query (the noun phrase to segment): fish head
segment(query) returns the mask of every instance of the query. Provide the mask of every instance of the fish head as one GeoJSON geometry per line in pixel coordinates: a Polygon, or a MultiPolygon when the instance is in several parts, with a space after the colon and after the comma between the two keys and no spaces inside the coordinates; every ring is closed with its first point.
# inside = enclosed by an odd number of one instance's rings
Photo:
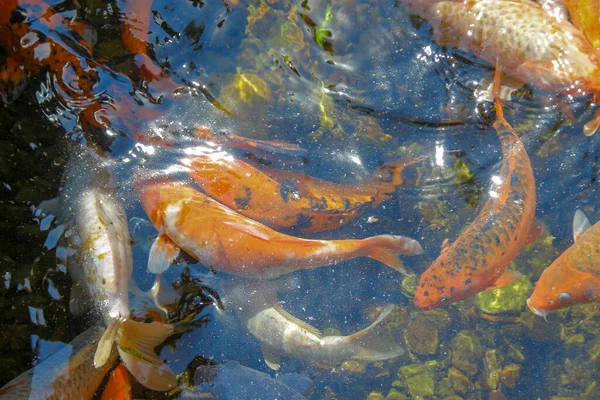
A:
{"type": "Polygon", "coordinates": [[[179,193],[184,186],[184,184],[169,178],[160,178],[162,179],[142,180],[137,180],[135,184],[135,190],[141,203],[142,207],[148,216],[152,224],[158,227],[162,225],[164,212],[169,204],[176,200],[183,198],[183,194],[179,193]]]}
{"type": "Polygon", "coordinates": [[[587,303],[595,300],[600,297],[600,278],[596,275],[581,271],[567,266],[564,257],[560,257],[545,270],[536,284],[533,292],[531,296],[527,301],[528,308],[537,315],[544,317],[550,312],[571,306],[575,304],[587,303]]]}

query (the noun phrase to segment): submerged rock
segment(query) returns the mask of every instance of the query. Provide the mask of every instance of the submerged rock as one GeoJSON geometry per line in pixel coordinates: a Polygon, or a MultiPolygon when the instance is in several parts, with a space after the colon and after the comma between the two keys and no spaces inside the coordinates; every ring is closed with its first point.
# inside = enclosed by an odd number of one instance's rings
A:
{"type": "Polygon", "coordinates": [[[475,296],[475,306],[482,312],[489,314],[495,314],[507,312],[518,312],[525,308],[527,299],[533,288],[531,283],[527,277],[524,276],[509,285],[492,290],[486,290],[479,293],[475,296]]]}
{"type": "Polygon", "coordinates": [[[503,370],[502,369],[501,380],[502,384],[510,388],[514,388],[519,377],[521,368],[521,365],[517,364],[510,364],[505,366],[503,370]]]}
{"type": "Polygon", "coordinates": [[[393,389],[386,395],[385,400],[408,400],[408,398],[405,394],[401,393],[394,389],[393,389]]]}
{"type": "Polygon", "coordinates": [[[502,372],[503,356],[498,350],[494,349],[492,350],[486,350],[484,358],[484,383],[488,389],[497,390],[502,376],[502,372]]]}
{"type": "Polygon", "coordinates": [[[452,365],[460,370],[469,376],[473,376],[478,372],[483,352],[479,338],[475,332],[467,330],[463,330],[454,337],[451,343],[452,356],[451,359],[452,365]]]}
{"type": "Polygon", "coordinates": [[[437,362],[433,360],[424,363],[412,364],[400,368],[400,374],[404,379],[410,395],[414,398],[420,398],[424,396],[434,396],[434,383],[435,373],[437,366],[437,362]]]}
{"type": "Polygon", "coordinates": [[[405,333],[405,340],[410,351],[413,353],[420,355],[432,355],[436,353],[439,345],[438,330],[432,325],[427,317],[421,314],[419,314],[414,320],[409,323],[405,333]]]}

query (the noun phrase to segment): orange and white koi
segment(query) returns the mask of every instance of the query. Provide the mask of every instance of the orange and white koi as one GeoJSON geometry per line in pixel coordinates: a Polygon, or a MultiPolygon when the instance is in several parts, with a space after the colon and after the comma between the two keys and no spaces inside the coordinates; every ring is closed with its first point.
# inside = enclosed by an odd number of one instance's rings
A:
{"type": "MultiPolygon", "coordinates": [[[[501,278],[506,269],[524,244],[535,240],[539,234],[539,225],[534,222],[536,203],[535,181],[531,165],[525,147],[516,133],[504,118],[502,108],[497,100],[496,106],[497,118],[494,127],[502,146],[503,163],[499,173],[492,177],[492,185],[489,192],[490,197],[476,218],[452,245],[446,243],[439,257],[421,276],[415,296],[415,305],[420,308],[429,309],[465,299],[487,288],[501,278]]],[[[499,88],[499,72],[497,71],[494,87],[499,88]]]]}
{"type": "Polygon", "coordinates": [[[98,388],[118,357],[118,354],[112,346],[105,364],[99,368],[95,367],[93,361],[98,343],[104,331],[104,327],[96,326],[88,329],[56,353],[12,380],[0,389],[0,397],[6,400],[29,399],[33,400],[62,399],[68,400],[93,399],[98,388]]]}
{"type": "Polygon", "coordinates": [[[154,352],[154,348],[174,332],[174,326],[157,322],[148,323],[136,322],[130,318],[129,287],[133,265],[127,217],[115,193],[115,187],[106,161],[84,148],[74,152],[75,156],[69,162],[60,199],[61,213],[60,219],[68,225],[71,233],[66,240],[74,255],[69,261],[68,269],[73,281],[72,298],[70,304],[71,311],[81,315],[87,299],[104,320],[107,327],[99,342],[94,359],[94,367],[99,368],[107,363],[115,341],[121,359],[127,368],[138,381],[149,389],[163,391],[174,388],[177,384],[173,373],[154,352]]]}
{"type": "Polygon", "coordinates": [[[190,169],[188,173],[203,191],[223,204],[250,218],[275,228],[299,228],[303,233],[324,231],[339,227],[356,218],[368,206],[374,206],[389,198],[403,181],[401,174],[406,166],[416,162],[420,159],[405,159],[385,164],[376,170],[371,178],[356,184],[339,184],[312,177],[293,171],[286,171],[265,166],[259,168],[224,153],[214,153],[182,160],[190,169]]]}
{"type": "Polygon", "coordinates": [[[357,257],[368,257],[378,260],[403,273],[404,269],[398,255],[422,254],[423,250],[417,241],[402,236],[382,235],[359,240],[307,240],[283,234],[240,214],[221,204],[190,186],[173,180],[149,182],[137,181],[137,191],[143,207],[159,234],[151,249],[148,266],[150,272],[159,273],[166,270],[182,249],[206,266],[213,269],[240,276],[272,278],[298,270],[311,269],[337,263],[357,257]]]}
{"type": "Polygon", "coordinates": [[[600,222],[592,226],[582,211],[578,210],[575,214],[573,224],[574,244],[559,256],[542,274],[536,284],[531,297],[527,300],[527,304],[531,311],[540,316],[545,317],[549,312],[568,307],[572,305],[592,302],[600,299],[600,249],[597,245],[600,241],[600,222]]]}
{"type": "MultiPolygon", "coordinates": [[[[574,96],[585,96],[591,93],[595,94],[595,101],[600,101],[600,54],[590,43],[584,34],[568,21],[562,18],[562,14],[552,15],[538,3],[530,0],[470,0],[466,1],[412,0],[402,0],[411,11],[427,20],[433,27],[434,39],[440,46],[453,46],[473,53],[493,65],[498,61],[499,68],[511,77],[530,83],[540,88],[552,90],[574,96]]],[[[589,136],[595,132],[600,124],[600,112],[592,121],[586,124],[583,132],[589,136]]]]}

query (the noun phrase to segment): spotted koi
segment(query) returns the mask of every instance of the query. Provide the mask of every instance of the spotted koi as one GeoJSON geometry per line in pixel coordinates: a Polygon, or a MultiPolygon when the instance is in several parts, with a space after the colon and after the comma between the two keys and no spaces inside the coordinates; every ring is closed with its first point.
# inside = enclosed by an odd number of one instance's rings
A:
{"type": "MultiPolygon", "coordinates": [[[[421,276],[415,296],[415,305],[420,308],[429,309],[463,300],[487,288],[500,278],[523,245],[536,239],[539,235],[539,225],[534,222],[536,203],[535,181],[530,161],[525,148],[519,137],[503,116],[502,108],[497,99],[496,107],[497,117],[494,127],[502,147],[503,164],[498,174],[492,177],[492,183],[489,193],[490,197],[476,218],[452,245],[446,245],[437,259],[421,276]]],[[[499,87],[499,72],[497,72],[495,87],[499,87]]]]}

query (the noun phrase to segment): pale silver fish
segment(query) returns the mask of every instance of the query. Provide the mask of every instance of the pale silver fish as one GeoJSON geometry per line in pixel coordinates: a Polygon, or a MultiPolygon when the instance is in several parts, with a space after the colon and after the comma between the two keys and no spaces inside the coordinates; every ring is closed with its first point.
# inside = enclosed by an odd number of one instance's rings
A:
{"type": "Polygon", "coordinates": [[[138,381],[149,389],[163,391],[173,388],[177,385],[174,374],[157,356],[153,349],[173,333],[173,326],[159,322],[145,323],[130,320],[129,285],[132,273],[133,263],[127,218],[117,194],[116,186],[109,162],[88,149],[79,148],[69,162],[60,199],[60,218],[68,227],[65,234],[67,244],[74,255],[69,261],[68,269],[73,280],[71,311],[82,314],[86,299],[103,318],[107,327],[98,345],[94,359],[94,365],[99,368],[105,365],[115,340],[121,360],[138,381]]]}
{"type": "Polygon", "coordinates": [[[70,343],[57,352],[34,367],[8,382],[0,391],[0,398],[7,400],[27,399],[32,400],[61,399],[68,400],[92,399],[105,376],[112,367],[118,356],[117,351],[112,347],[106,362],[101,368],[94,368],[93,360],[98,343],[104,331],[103,327],[98,326],[90,328],[78,336],[70,343]]]}
{"type": "Polygon", "coordinates": [[[329,365],[338,365],[347,360],[378,361],[399,357],[404,353],[403,349],[381,330],[389,318],[395,306],[387,305],[376,320],[365,329],[347,336],[323,336],[318,329],[295,317],[281,307],[269,283],[239,282],[225,285],[224,296],[225,309],[233,309],[247,327],[250,333],[261,342],[264,359],[268,366],[275,370],[280,369],[280,356],[301,359],[314,364],[329,365]]]}

